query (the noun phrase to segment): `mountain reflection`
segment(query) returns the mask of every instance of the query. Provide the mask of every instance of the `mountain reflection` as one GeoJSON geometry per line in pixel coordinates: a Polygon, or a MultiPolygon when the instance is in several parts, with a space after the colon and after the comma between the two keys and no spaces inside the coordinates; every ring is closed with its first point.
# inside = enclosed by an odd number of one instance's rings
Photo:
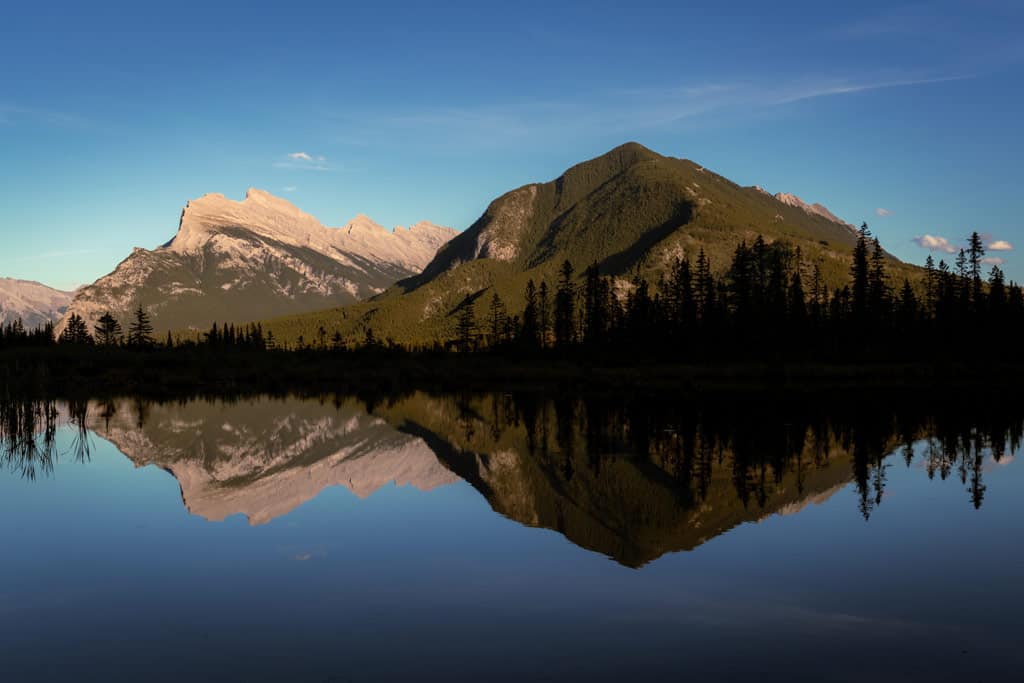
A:
{"type": "Polygon", "coordinates": [[[852,483],[858,493],[859,511],[867,520],[884,499],[887,469],[899,463],[919,468],[927,478],[957,478],[974,508],[983,504],[985,461],[1006,462],[1019,447],[1024,421],[1002,405],[979,407],[975,417],[933,406],[930,410],[868,408],[865,404],[744,402],[688,404],[656,397],[628,399],[608,396],[556,399],[527,395],[431,395],[417,393],[375,402],[348,398],[313,400],[261,398],[153,403],[138,399],[69,403],[0,401],[0,458],[9,470],[28,478],[50,475],[57,457],[89,460],[92,433],[108,440],[138,466],[153,464],[170,472],[180,484],[184,505],[193,513],[214,521],[242,513],[254,524],[264,523],[296,508],[328,486],[344,486],[362,498],[391,482],[428,490],[463,479],[484,496],[494,511],[525,525],[556,530],[578,546],[604,554],[627,566],[640,566],[668,552],[692,549],[744,522],[800,511],[852,483]],[[70,453],[57,453],[56,430],[63,421],[75,428],[70,453]]]}

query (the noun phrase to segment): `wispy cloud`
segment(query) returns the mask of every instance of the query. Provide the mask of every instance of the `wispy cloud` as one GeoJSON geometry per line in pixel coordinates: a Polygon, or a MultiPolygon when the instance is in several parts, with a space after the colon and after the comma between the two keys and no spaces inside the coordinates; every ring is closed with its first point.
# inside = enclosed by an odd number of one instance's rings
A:
{"type": "Polygon", "coordinates": [[[772,82],[764,80],[711,82],[586,92],[557,99],[525,100],[454,107],[406,107],[398,111],[348,109],[335,117],[339,130],[335,143],[350,140],[387,140],[394,145],[449,143],[453,141],[490,147],[564,137],[568,134],[619,134],[632,135],[645,130],[673,128],[729,114],[749,118],[770,115],[771,110],[820,98],[850,95],[885,89],[936,84],[972,77],[960,75],[889,75],[854,78],[811,78],[772,82]]]}
{"type": "Polygon", "coordinates": [[[103,250],[92,248],[82,248],[84,249],[60,250],[56,250],[32,254],[4,260],[1,262],[10,263],[32,262],[55,259],[61,259],[101,253],[103,250]]]}
{"type": "Polygon", "coordinates": [[[1011,251],[1015,248],[1011,243],[1005,240],[996,240],[991,242],[987,245],[987,249],[994,251],[1011,251]]]}
{"type": "Polygon", "coordinates": [[[892,215],[892,211],[888,209],[884,208],[875,208],[875,214],[879,217],[886,217],[892,215]]]}
{"type": "Polygon", "coordinates": [[[290,193],[295,191],[299,188],[296,186],[286,186],[282,188],[282,191],[290,193]]]}
{"type": "Polygon", "coordinates": [[[285,154],[284,158],[280,159],[274,163],[274,167],[279,168],[297,170],[326,171],[332,170],[325,155],[315,155],[302,151],[285,154]]]}
{"type": "Polygon", "coordinates": [[[957,249],[947,238],[939,236],[934,236],[929,234],[925,234],[920,236],[913,238],[913,242],[922,248],[932,251],[939,251],[950,254],[955,253],[957,249]]]}
{"type": "Polygon", "coordinates": [[[1001,266],[1006,263],[1006,259],[999,257],[986,257],[981,260],[982,264],[1001,266]]]}
{"type": "Polygon", "coordinates": [[[88,121],[79,115],[39,108],[0,103],[0,125],[11,126],[30,123],[63,128],[84,128],[88,126],[88,121]]]}

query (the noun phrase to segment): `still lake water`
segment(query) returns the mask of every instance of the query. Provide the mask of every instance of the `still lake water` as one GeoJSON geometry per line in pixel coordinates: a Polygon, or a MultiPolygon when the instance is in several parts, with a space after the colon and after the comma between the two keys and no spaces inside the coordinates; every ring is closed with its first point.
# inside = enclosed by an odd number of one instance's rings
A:
{"type": "Polygon", "coordinates": [[[1024,467],[1017,461],[1023,412],[983,410],[977,414],[810,408],[677,405],[657,398],[548,400],[505,395],[442,396],[414,394],[383,400],[258,398],[151,403],[136,399],[97,402],[0,404],[0,681],[33,681],[724,680],[853,680],[998,681],[1016,678],[1024,663],[1019,631],[1024,603],[1024,467]]]}

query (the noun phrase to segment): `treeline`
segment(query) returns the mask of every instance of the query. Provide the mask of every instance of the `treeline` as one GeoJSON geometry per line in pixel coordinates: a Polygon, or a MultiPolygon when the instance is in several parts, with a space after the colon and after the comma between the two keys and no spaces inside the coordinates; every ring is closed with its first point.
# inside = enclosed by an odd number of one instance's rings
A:
{"type": "Polygon", "coordinates": [[[953,266],[928,257],[921,282],[893,281],[886,266],[888,258],[865,224],[860,228],[847,285],[831,289],[824,283],[819,265],[805,263],[800,250],[781,242],[768,243],[762,238],[738,245],[725,273],[717,277],[702,250],[694,261],[681,257],[654,284],[636,276],[628,285],[601,274],[596,264],[587,268],[580,283],[575,280],[573,264],[565,261],[553,292],[546,282],[526,284],[524,311],[509,318],[499,296],[493,293],[485,315],[478,317],[473,300],[465,300],[459,310],[456,348],[465,351],[487,348],[584,353],[639,353],[644,357],[662,357],[691,352],[689,358],[726,357],[748,359],[767,355],[830,359],[868,356],[914,358],[953,354],[978,345],[993,351],[1007,349],[1024,329],[1024,296],[1020,287],[1007,281],[998,263],[983,274],[985,249],[977,232],[971,235],[968,248],[959,251],[953,266]]]}
{"type": "Polygon", "coordinates": [[[920,280],[894,282],[887,266],[889,258],[864,224],[859,232],[846,285],[829,289],[818,265],[806,262],[800,250],[782,242],[767,243],[763,238],[736,246],[730,265],[718,276],[702,249],[693,260],[679,257],[655,283],[636,275],[630,282],[602,274],[594,263],[578,279],[572,262],[564,261],[553,288],[545,281],[526,283],[523,309],[513,315],[496,292],[486,299],[486,310],[478,310],[477,295],[468,297],[457,307],[455,331],[451,338],[436,340],[431,348],[406,348],[389,339],[379,340],[371,326],[352,339],[321,326],[312,339],[278,340],[260,325],[214,324],[207,332],[186,338],[171,336],[157,342],[148,314],[140,305],[126,329],[108,312],[90,330],[80,316],[72,315],[58,339],[51,326],[29,331],[16,321],[0,329],[0,347],[60,344],[141,349],[184,348],[219,350],[344,352],[374,350],[480,353],[535,357],[553,356],[626,362],[648,359],[699,362],[710,360],[754,361],[775,359],[838,362],[854,360],[948,360],[970,362],[992,358],[1009,358],[1015,341],[1024,331],[1024,296],[1020,286],[1007,281],[997,262],[985,273],[985,249],[978,233],[973,233],[952,264],[928,258],[920,280]]]}

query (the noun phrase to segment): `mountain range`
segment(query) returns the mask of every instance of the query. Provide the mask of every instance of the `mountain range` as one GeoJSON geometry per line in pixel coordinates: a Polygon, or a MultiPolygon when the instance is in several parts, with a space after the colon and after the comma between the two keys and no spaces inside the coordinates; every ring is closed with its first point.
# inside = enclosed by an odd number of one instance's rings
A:
{"type": "MultiPolygon", "coordinates": [[[[724,271],[740,241],[785,241],[800,249],[806,266],[817,266],[829,287],[846,285],[856,230],[822,205],[782,192],[772,195],[760,187],[743,187],[689,160],[663,156],[633,142],[568,169],[555,180],[525,185],[494,199],[475,223],[461,233],[426,222],[388,231],[361,214],[340,228],[329,228],[285,200],[252,188],[241,202],[214,193],[186,203],[175,238],[155,250],[136,249],[109,274],[78,291],[70,305],[54,292],[48,304],[29,304],[0,291],[0,315],[25,317],[29,325],[77,312],[91,325],[107,310],[126,323],[139,304],[149,310],[157,330],[204,330],[214,322],[242,323],[261,321],[281,340],[313,339],[320,330],[360,339],[370,327],[378,337],[425,343],[453,336],[459,307],[497,292],[513,314],[522,309],[526,281],[555,283],[560,265],[569,259],[579,277],[587,266],[597,263],[603,274],[615,277],[617,292],[627,291],[635,274],[654,282],[678,256],[693,258],[703,249],[716,273],[724,271]]],[[[918,270],[890,257],[889,270],[896,277],[916,277],[918,270]]]]}
{"type": "Polygon", "coordinates": [[[157,330],[206,329],[214,322],[244,323],[267,317],[354,303],[383,291],[394,282],[420,272],[440,247],[455,234],[454,230],[425,222],[389,231],[361,214],[340,228],[328,228],[287,201],[260,190],[249,189],[243,201],[234,201],[213,193],[187,203],[181,215],[177,234],[168,243],[154,250],[136,248],[114,271],[79,291],[66,312],[81,315],[90,326],[108,310],[125,323],[139,305],[147,309],[157,330]]]}
{"type": "Polygon", "coordinates": [[[74,293],[55,289],[37,282],[6,278],[0,278],[0,324],[12,323],[20,319],[25,327],[31,329],[59,320],[65,313],[72,300],[74,293]]]}

